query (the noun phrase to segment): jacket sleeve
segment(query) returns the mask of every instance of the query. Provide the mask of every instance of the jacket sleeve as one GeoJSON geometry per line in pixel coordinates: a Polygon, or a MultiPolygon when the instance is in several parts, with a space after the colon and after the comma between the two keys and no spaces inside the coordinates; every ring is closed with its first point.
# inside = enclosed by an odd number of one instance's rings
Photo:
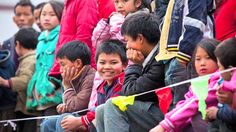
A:
{"type": "MultiPolygon", "coordinates": [[[[192,117],[198,112],[198,101],[197,97],[193,94],[191,88],[189,92],[185,94],[185,98],[187,98],[183,101],[180,101],[173,110],[172,110],[165,115],[165,119],[164,120],[160,122],[160,124],[166,131],[170,131],[174,130],[177,131],[181,129],[182,127],[187,125],[192,117]]],[[[216,91],[215,89],[211,89],[208,91],[208,95],[206,101],[207,107],[211,106],[212,105],[216,105],[217,101],[216,94],[215,96],[216,91]],[[209,105],[210,103],[211,105],[209,105]]]]}
{"type": "Polygon", "coordinates": [[[207,23],[207,1],[205,0],[198,0],[200,1],[192,0],[188,0],[188,9],[188,14],[185,16],[184,14],[183,20],[184,32],[180,38],[179,43],[179,51],[177,57],[180,60],[188,62],[190,61],[193,51],[195,48],[198,42],[203,38],[203,34],[207,23]]]}
{"type": "Polygon", "coordinates": [[[89,47],[93,45],[92,44],[91,39],[93,30],[96,25],[98,21],[98,17],[97,6],[96,0],[80,0],[80,1],[76,3],[80,5],[76,6],[78,8],[77,11],[77,15],[76,20],[77,30],[75,38],[77,40],[79,40],[87,44],[89,47]]]}
{"type": "Polygon", "coordinates": [[[110,38],[109,29],[110,31],[110,26],[107,21],[106,19],[101,19],[97,24],[97,25],[94,29],[92,37],[92,44],[94,48],[97,48],[101,43],[103,41],[110,38]]]}
{"type": "Polygon", "coordinates": [[[90,123],[95,119],[95,111],[91,111],[87,112],[87,114],[81,117],[82,123],[86,128],[87,128],[90,123]]]}
{"type": "Polygon", "coordinates": [[[125,73],[125,77],[122,89],[122,94],[127,95],[131,95],[141,93],[146,91],[155,89],[163,86],[164,78],[164,65],[160,62],[154,61],[151,65],[149,70],[145,73],[142,73],[143,67],[142,65],[135,64],[127,66],[125,73]]]}
{"type": "Polygon", "coordinates": [[[88,108],[89,99],[92,91],[93,84],[94,74],[89,74],[91,75],[87,75],[87,76],[79,89],[81,89],[81,90],[76,92],[76,90],[71,88],[71,89],[66,90],[64,93],[64,102],[66,106],[66,110],[69,112],[73,112],[78,110],[82,110],[88,108]]]}
{"type": "Polygon", "coordinates": [[[219,108],[218,112],[217,113],[217,119],[219,119],[223,121],[224,122],[226,122],[226,124],[235,125],[236,125],[236,121],[235,123],[236,117],[236,111],[235,111],[229,106],[225,104],[224,103],[223,107],[219,108]]]}
{"type": "Polygon", "coordinates": [[[9,83],[10,81],[10,86],[13,91],[25,91],[27,88],[27,86],[35,70],[35,60],[30,59],[29,61],[26,61],[20,65],[17,72],[18,72],[18,75],[14,77],[10,78],[9,83]]]}
{"type": "Polygon", "coordinates": [[[110,30],[110,34],[112,39],[117,39],[123,42],[125,42],[124,39],[124,38],[121,34],[121,27],[125,19],[123,15],[119,13],[113,13],[110,18],[110,27],[111,25],[110,30]]]}

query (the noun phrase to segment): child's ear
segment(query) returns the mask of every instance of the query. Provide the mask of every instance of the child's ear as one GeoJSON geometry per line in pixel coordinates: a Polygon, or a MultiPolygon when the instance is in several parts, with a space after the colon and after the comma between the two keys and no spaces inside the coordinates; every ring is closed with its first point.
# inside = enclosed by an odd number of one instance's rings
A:
{"type": "Polygon", "coordinates": [[[137,41],[141,44],[143,44],[144,40],[144,36],[142,34],[138,34],[137,39],[137,41]]]}
{"type": "Polygon", "coordinates": [[[18,45],[18,48],[21,48],[20,42],[18,41],[17,40],[15,46],[18,45]]]}
{"type": "Polygon", "coordinates": [[[14,17],[12,18],[15,24],[16,24],[16,16],[12,16],[14,17]]]}
{"type": "Polygon", "coordinates": [[[82,60],[80,59],[76,59],[75,62],[75,66],[78,68],[82,68],[83,66],[82,60]]]}
{"type": "Polygon", "coordinates": [[[136,8],[140,8],[141,4],[142,4],[142,0],[136,0],[135,5],[136,8]]]}

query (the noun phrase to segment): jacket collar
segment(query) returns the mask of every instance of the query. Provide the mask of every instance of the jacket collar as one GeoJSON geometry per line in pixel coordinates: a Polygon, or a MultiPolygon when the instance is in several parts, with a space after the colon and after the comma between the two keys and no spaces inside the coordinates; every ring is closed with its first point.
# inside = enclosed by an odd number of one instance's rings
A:
{"type": "Polygon", "coordinates": [[[45,35],[49,32],[47,31],[43,31],[40,35],[38,39],[40,41],[44,40],[49,41],[53,40],[58,34],[60,29],[60,25],[57,26],[53,29],[50,31],[48,35],[45,35]]]}
{"type": "Polygon", "coordinates": [[[87,73],[92,67],[89,65],[85,65],[76,76],[71,82],[71,84],[74,86],[77,82],[78,84],[79,80],[84,79],[87,73]]]}
{"type": "MultiPolygon", "coordinates": [[[[113,82],[114,84],[114,81],[117,81],[116,84],[113,85],[113,87],[119,84],[120,85],[122,85],[124,81],[124,77],[125,73],[123,72],[118,75],[114,77],[113,82]]],[[[105,93],[104,88],[104,87],[107,83],[108,82],[104,81],[98,86],[97,91],[104,94],[105,93]]]]}
{"type": "Polygon", "coordinates": [[[19,62],[20,61],[29,56],[35,55],[35,49],[34,51],[30,51],[30,52],[18,58],[19,62]]]}

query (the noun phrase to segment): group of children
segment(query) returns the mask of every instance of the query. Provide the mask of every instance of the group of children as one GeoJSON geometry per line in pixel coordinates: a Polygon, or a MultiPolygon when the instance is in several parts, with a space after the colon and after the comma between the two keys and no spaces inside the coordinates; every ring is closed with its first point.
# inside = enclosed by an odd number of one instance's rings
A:
{"type": "MultiPolygon", "coordinates": [[[[171,72],[168,64],[169,60],[156,60],[156,56],[161,52],[159,43],[161,35],[160,29],[160,20],[158,16],[150,13],[150,8],[145,0],[115,0],[114,4],[117,12],[112,13],[108,19],[101,19],[98,23],[93,32],[91,39],[92,45],[87,41],[79,39],[56,45],[59,39],[64,42],[63,34],[59,37],[59,33],[65,33],[71,31],[64,31],[66,26],[60,32],[60,25],[61,17],[65,22],[67,18],[62,16],[63,5],[55,1],[50,1],[43,4],[39,12],[40,24],[43,30],[39,35],[33,28],[27,27],[21,28],[14,36],[15,46],[15,50],[18,56],[19,64],[14,77],[4,78],[0,77],[0,83],[1,89],[7,89],[17,93],[17,101],[15,109],[16,113],[16,118],[23,118],[41,115],[49,115],[62,114],[61,116],[44,119],[40,125],[40,131],[44,132],[65,131],[92,131],[104,132],[115,131],[119,132],[138,131],[145,132],[184,131],[188,132],[195,131],[235,131],[236,108],[235,97],[235,81],[236,74],[233,70],[219,74],[212,75],[208,81],[208,95],[205,101],[207,106],[206,114],[207,118],[203,120],[198,109],[198,97],[193,93],[191,85],[187,94],[176,87],[172,88],[174,99],[168,113],[164,114],[159,107],[159,100],[154,92],[135,97],[134,105],[128,105],[126,111],[121,111],[117,106],[113,104],[111,98],[122,95],[127,96],[146,92],[167,86],[167,72],[171,72]],[[60,76],[57,75],[57,71],[52,72],[54,76],[49,76],[49,72],[57,66],[57,62],[60,66],[60,76]],[[86,112],[74,113],[75,111],[86,110],[91,102],[93,102],[91,106],[86,112]],[[96,65],[96,70],[91,65],[95,59],[96,65]],[[93,49],[97,49],[93,58],[93,49]],[[220,85],[219,83],[222,77],[224,81],[220,85]],[[184,98],[179,96],[185,94],[184,98]]],[[[220,42],[214,39],[202,39],[195,48],[192,55],[192,66],[198,76],[203,76],[236,67],[234,60],[236,47],[236,37],[220,42]]],[[[35,131],[36,125],[36,121],[18,121],[17,131],[35,131]]],[[[179,67],[186,68],[185,64],[177,59],[170,59],[179,67]]]]}

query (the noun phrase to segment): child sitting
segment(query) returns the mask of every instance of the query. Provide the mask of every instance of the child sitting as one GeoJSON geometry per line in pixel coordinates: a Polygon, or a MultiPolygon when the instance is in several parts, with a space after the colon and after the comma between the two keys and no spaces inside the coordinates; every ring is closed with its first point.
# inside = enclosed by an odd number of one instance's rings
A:
{"type": "MultiPolygon", "coordinates": [[[[17,101],[15,109],[16,113],[16,118],[27,118],[40,113],[30,113],[26,111],[26,95],[27,87],[28,83],[32,76],[35,70],[35,50],[38,40],[37,41],[38,36],[38,32],[37,32],[32,28],[22,28],[16,33],[15,38],[15,48],[16,52],[19,57],[18,59],[19,61],[19,65],[16,72],[15,76],[10,78],[11,79],[6,80],[1,77],[0,78],[0,85],[10,89],[15,92],[17,92],[17,101]]],[[[36,127],[36,120],[25,121],[17,122],[17,128],[21,131],[35,131],[36,127]]]]}
{"type": "MultiPolygon", "coordinates": [[[[97,99],[96,106],[105,103],[107,99],[112,98],[110,97],[118,96],[121,90],[124,78],[124,74],[123,72],[126,67],[127,63],[127,59],[124,44],[121,42],[117,40],[108,40],[103,42],[101,46],[97,49],[95,59],[97,63],[97,69],[99,74],[102,78],[104,81],[98,86],[97,91],[97,99]]],[[[88,111],[86,115],[82,116],[76,115],[74,116],[70,115],[63,118],[62,121],[57,123],[58,128],[57,131],[63,131],[80,130],[84,130],[89,129],[91,128],[87,126],[91,126],[96,125],[91,122],[94,120],[95,116],[95,108],[92,109],[88,111]]]]}
{"type": "MultiPolygon", "coordinates": [[[[121,31],[124,37],[127,42],[127,57],[131,63],[127,68],[125,72],[125,78],[124,83],[122,89],[122,94],[127,96],[130,95],[142,93],[147,91],[156,89],[164,86],[164,65],[162,61],[156,61],[155,58],[158,52],[158,43],[160,36],[159,25],[159,21],[158,17],[152,14],[141,12],[137,12],[127,17],[122,26],[121,31]]],[[[163,118],[163,114],[157,106],[158,101],[155,92],[141,96],[135,97],[135,101],[133,105],[128,105],[127,109],[124,113],[117,107],[113,105],[111,101],[107,101],[107,103],[97,108],[96,115],[97,131],[102,132],[111,131],[115,132],[134,131],[147,131],[153,126],[150,122],[156,123],[156,121],[161,121],[163,118]],[[158,116],[153,116],[154,113],[158,116]]]]}
{"type": "MultiPolygon", "coordinates": [[[[59,104],[57,107],[57,112],[59,113],[72,112],[85,109],[88,108],[89,99],[90,97],[93,85],[93,81],[95,73],[95,69],[90,66],[90,61],[91,53],[89,47],[83,43],[79,41],[72,41],[62,46],[62,47],[58,52],[56,56],[56,58],[60,65],[60,70],[62,77],[62,84],[64,89],[63,98],[64,96],[63,101],[64,103],[59,104]]],[[[41,131],[47,132],[48,131],[56,131],[56,124],[62,118],[49,118],[44,121],[41,125],[41,131]]]]}
{"type": "MultiPolygon", "coordinates": [[[[199,115],[198,108],[198,100],[197,96],[193,93],[191,86],[190,85],[189,93],[188,91],[185,95],[185,100],[179,101],[174,109],[167,113],[164,120],[160,122],[161,123],[149,132],[180,131],[186,129],[185,127],[189,125],[191,120],[195,117],[199,115]]],[[[218,43],[216,40],[210,39],[202,39],[204,40],[200,41],[195,50],[193,54],[193,62],[196,72],[198,76],[202,76],[216,72],[218,69],[217,62],[216,58],[214,54],[214,51],[218,43]]],[[[206,101],[207,107],[213,106],[217,104],[217,100],[215,94],[216,90],[214,87],[219,79],[219,75],[215,75],[217,76],[213,76],[209,79],[208,90],[208,95],[206,101]]],[[[199,131],[200,128],[205,130],[203,131],[207,131],[207,124],[201,124],[204,126],[199,126],[195,129],[199,129],[195,130],[194,125],[193,127],[194,131],[199,131]]],[[[197,118],[195,119],[199,119],[198,122],[203,120],[201,118],[197,118]]]]}
{"type": "MultiPolygon", "coordinates": [[[[231,70],[233,71],[226,72],[221,74],[221,76],[224,80],[222,84],[221,83],[219,87],[216,94],[218,99],[220,103],[223,103],[223,105],[218,107],[218,108],[215,106],[207,109],[207,115],[208,119],[212,120],[214,119],[216,120],[211,123],[210,122],[209,132],[213,132],[217,131],[222,132],[235,132],[236,130],[236,126],[235,128],[236,122],[235,123],[236,117],[236,90],[236,70],[231,70]]],[[[235,54],[236,46],[236,38],[231,38],[224,41],[218,46],[217,47],[215,51],[215,54],[217,58],[218,64],[220,71],[231,68],[236,67],[236,60],[235,62],[236,56],[236,52],[235,54]]]]}

